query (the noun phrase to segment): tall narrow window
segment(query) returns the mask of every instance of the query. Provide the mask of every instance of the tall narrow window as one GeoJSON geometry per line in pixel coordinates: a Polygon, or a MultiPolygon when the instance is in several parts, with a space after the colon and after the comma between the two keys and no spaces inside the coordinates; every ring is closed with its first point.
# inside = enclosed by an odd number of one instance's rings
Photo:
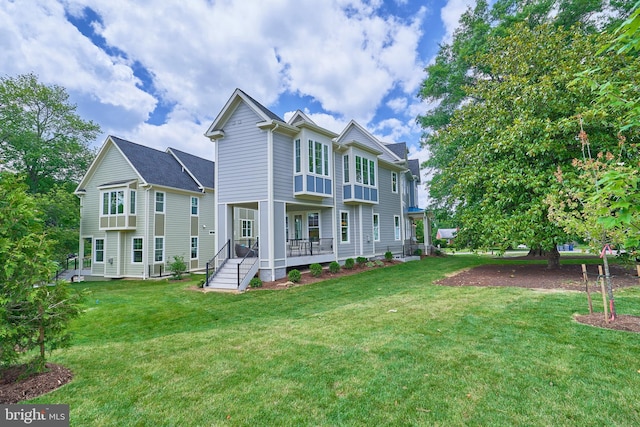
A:
{"type": "Polygon", "coordinates": [[[136,211],[136,192],[135,190],[131,190],[130,193],[130,214],[135,215],[136,211]]]}
{"type": "Polygon", "coordinates": [[[327,145],[323,145],[323,156],[324,174],[325,176],[329,176],[329,160],[328,147],[327,145]]]}
{"type": "Polygon", "coordinates": [[[392,172],[391,174],[391,178],[392,192],[397,193],[398,191],[398,176],[396,172],[392,172]]]}
{"type": "Polygon", "coordinates": [[[124,214],[124,191],[117,191],[116,193],[117,213],[118,214],[124,214]]]}
{"type": "Polygon", "coordinates": [[[343,155],[343,165],[344,183],[348,183],[350,182],[349,171],[349,155],[345,155],[344,157],[343,155]]]}
{"type": "Polygon", "coordinates": [[[322,145],[321,143],[316,141],[314,144],[315,146],[315,173],[320,175],[321,173],[322,175],[322,157],[323,153],[322,149],[322,145]]]}
{"type": "Polygon", "coordinates": [[[95,239],[95,262],[98,263],[103,263],[104,261],[104,239],[95,239]]]}
{"type": "Polygon", "coordinates": [[[362,183],[362,158],[359,156],[355,156],[355,162],[356,182],[358,183],[362,183]]]}
{"type": "Polygon", "coordinates": [[[345,211],[341,212],[341,242],[348,243],[349,241],[349,213],[345,211]]]}
{"type": "Polygon", "coordinates": [[[104,215],[109,215],[109,203],[110,197],[108,192],[104,192],[103,195],[103,199],[102,204],[103,202],[102,213],[104,215]]]}
{"type": "Polygon", "coordinates": [[[375,186],[376,185],[375,180],[375,162],[374,162],[370,160],[369,163],[369,183],[371,186],[375,186]]]}
{"type": "Polygon", "coordinates": [[[114,215],[116,214],[117,210],[117,193],[115,192],[111,192],[110,195],[110,205],[109,214],[114,215]]]}
{"type": "Polygon", "coordinates": [[[191,197],[191,215],[193,216],[197,216],[198,214],[198,203],[199,199],[196,197],[191,197]]]}
{"type": "Polygon", "coordinates": [[[155,195],[155,212],[158,213],[164,213],[165,197],[165,193],[161,192],[156,192],[155,195]]]}
{"type": "Polygon", "coordinates": [[[296,139],[294,144],[295,158],[295,173],[300,173],[301,171],[301,143],[300,139],[296,139]]]}
{"type": "Polygon", "coordinates": [[[369,183],[369,170],[368,165],[369,161],[365,158],[363,158],[362,161],[363,182],[363,184],[368,185],[369,183]]]}
{"type": "Polygon", "coordinates": [[[395,217],[394,215],[394,234],[395,240],[401,240],[401,234],[400,221],[400,217],[396,215],[395,217]]]}
{"type": "Polygon", "coordinates": [[[141,263],[143,259],[143,239],[141,238],[133,238],[132,241],[132,262],[135,263],[141,263]]]}
{"type": "Polygon", "coordinates": [[[164,260],[164,238],[162,237],[155,237],[154,256],[154,261],[157,262],[163,262],[164,260]]]}
{"type": "Polygon", "coordinates": [[[320,236],[319,213],[315,212],[316,213],[308,213],[308,236],[309,240],[314,241],[319,241],[320,236]]]}
{"type": "Polygon", "coordinates": [[[191,259],[197,259],[198,257],[198,237],[191,237],[191,251],[190,255],[191,259]]]}
{"type": "Polygon", "coordinates": [[[314,173],[314,144],[312,140],[308,140],[308,169],[310,173],[314,173]]]}
{"type": "Polygon", "coordinates": [[[374,241],[380,241],[379,224],[379,214],[375,213],[373,215],[373,233],[374,241]]]}

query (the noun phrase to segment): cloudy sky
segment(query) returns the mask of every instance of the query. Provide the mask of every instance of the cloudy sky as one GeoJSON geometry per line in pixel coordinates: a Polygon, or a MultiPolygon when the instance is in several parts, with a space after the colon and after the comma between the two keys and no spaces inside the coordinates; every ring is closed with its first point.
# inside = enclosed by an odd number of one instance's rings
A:
{"type": "Polygon", "coordinates": [[[474,0],[138,0],[1,0],[0,8],[0,74],[10,76],[34,72],[44,84],[57,84],[66,88],[82,117],[98,122],[104,133],[93,143],[98,148],[109,133],[162,150],[170,146],[208,158],[212,155],[210,142],[202,135],[234,90],[240,88],[286,120],[299,108],[320,125],[339,133],[350,119],[354,119],[385,142],[407,142],[414,158],[425,159],[419,145],[421,130],[415,123],[416,116],[429,108],[416,97],[426,66],[438,52],[438,45],[450,37],[460,16],[474,0]]]}

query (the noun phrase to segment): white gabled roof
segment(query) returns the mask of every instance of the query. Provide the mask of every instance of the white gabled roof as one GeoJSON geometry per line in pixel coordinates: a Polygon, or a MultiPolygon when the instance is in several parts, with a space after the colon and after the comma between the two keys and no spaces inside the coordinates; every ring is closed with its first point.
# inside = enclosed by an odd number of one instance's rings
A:
{"type": "Polygon", "coordinates": [[[367,138],[367,140],[377,147],[381,153],[387,154],[389,159],[394,162],[402,162],[406,159],[399,157],[383,143],[380,141],[372,134],[366,129],[354,120],[351,120],[340,134],[335,140],[337,143],[346,145],[350,141],[346,141],[346,136],[352,128],[355,128],[367,138]]]}

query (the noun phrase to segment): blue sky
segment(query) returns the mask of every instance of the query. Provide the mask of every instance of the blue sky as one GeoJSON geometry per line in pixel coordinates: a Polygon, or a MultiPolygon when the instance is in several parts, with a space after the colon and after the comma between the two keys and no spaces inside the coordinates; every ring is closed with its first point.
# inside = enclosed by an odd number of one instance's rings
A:
{"type": "Polygon", "coordinates": [[[102,125],[103,133],[93,144],[98,148],[109,133],[162,150],[170,146],[208,158],[212,156],[211,143],[202,135],[237,86],[286,120],[299,108],[318,124],[338,133],[353,118],[385,142],[407,142],[413,158],[426,159],[426,153],[419,146],[421,130],[415,123],[415,117],[430,108],[415,96],[425,75],[424,68],[436,55],[440,43],[448,41],[461,15],[474,0],[446,0],[424,1],[402,0],[157,0],[135,1],[113,0],[3,0],[0,4],[0,74],[11,76],[32,72],[38,75],[41,82],[65,87],[81,115],[102,125]]]}

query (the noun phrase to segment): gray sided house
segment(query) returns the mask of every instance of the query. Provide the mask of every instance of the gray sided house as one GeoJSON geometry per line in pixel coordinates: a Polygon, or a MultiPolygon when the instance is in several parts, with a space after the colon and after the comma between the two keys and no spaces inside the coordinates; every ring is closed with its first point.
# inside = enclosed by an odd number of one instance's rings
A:
{"type": "MultiPolygon", "coordinates": [[[[413,255],[419,247],[416,242],[415,221],[424,218],[424,210],[418,207],[417,187],[420,183],[419,161],[407,159],[407,144],[385,144],[353,120],[339,135],[317,125],[299,110],[287,123],[241,90],[236,89],[205,134],[214,144],[216,226],[216,259],[212,260],[212,271],[220,272],[234,260],[246,256],[242,267],[233,264],[239,281],[241,290],[256,271],[265,282],[285,277],[289,268],[316,263],[339,262],[360,256],[368,258],[381,257],[388,251],[399,257],[413,255]]],[[[207,285],[215,287],[215,275],[207,285]]]]}
{"type": "Polygon", "coordinates": [[[76,191],[81,202],[80,247],[84,275],[112,278],[133,277],[142,279],[167,274],[167,265],[172,262],[174,256],[183,256],[189,270],[204,269],[215,248],[214,185],[214,166],[213,162],[170,148],[163,152],[109,135],[76,191]]]}

